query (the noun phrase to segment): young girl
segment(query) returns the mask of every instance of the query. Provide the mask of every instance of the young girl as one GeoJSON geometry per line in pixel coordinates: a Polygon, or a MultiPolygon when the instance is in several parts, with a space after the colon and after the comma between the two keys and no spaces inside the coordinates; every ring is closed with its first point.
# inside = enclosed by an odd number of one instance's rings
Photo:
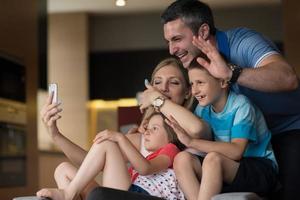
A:
{"type": "Polygon", "coordinates": [[[144,145],[147,150],[153,152],[145,158],[141,154],[123,134],[107,130],[103,131],[95,138],[94,143],[72,181],[63,189],[43,189],[37,192],[37,196],[42,197],[49,197],[55,200],[68,200],[75,199],[94,177],[101,171],[103,172],[103,186],[124,190],[139,192],[147,194],[154,194],[159,197],[167,199],[183,199],[182,195],[178,197],[174,185],[167,184],[167,182],[161,182],[159,187],[156,183],[156,178],[163,176],[172,165],[174,157],[180,150],[181,144],[178,140],[175,134],[169,126],[165,124],[163,115],[154,112],[149,118],[147,128],[144,134],[145,140],[144,145]],[[132,167],[129,174],[127,167],[127,163],[122,156],[124,152],[132,167]]]}

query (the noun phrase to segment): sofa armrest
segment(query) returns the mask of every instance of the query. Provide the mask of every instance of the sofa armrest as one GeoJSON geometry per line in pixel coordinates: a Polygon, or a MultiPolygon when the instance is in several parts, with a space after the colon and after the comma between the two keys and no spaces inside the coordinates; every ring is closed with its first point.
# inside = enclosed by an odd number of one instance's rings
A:
{"type": "Polygon", "coordinates": [[[15,200],[52,200],[49,198],[44,197],[40,198],[36,196],[24,196],[20,197],[16,197],[12,199],[15,200]]]}

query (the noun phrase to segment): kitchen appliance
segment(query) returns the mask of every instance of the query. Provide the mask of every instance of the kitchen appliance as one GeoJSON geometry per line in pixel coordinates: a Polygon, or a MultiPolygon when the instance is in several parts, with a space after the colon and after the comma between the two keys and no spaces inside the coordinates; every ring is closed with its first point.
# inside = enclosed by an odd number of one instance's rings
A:
{"type": "Polygon", "coordinates": [[[26,186],[26,158],[27,160],[26,151],[26,107],[24,103],[14,101],[0,98],[0,178],[0,187],[5,187],[26,186]]]}

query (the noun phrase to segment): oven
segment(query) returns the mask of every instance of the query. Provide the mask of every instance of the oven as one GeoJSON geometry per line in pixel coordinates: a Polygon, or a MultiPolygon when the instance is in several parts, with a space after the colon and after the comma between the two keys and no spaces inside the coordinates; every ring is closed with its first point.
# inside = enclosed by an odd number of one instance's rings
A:
{"type": "Polygon", "coordinates": [[[26,164],[27,160],[26,153],[26,116],[26,107],[24,103],[19,102],[11,100],[0,98],[0,178],[0,187],[7,187],[26,186],[26,164]]]}

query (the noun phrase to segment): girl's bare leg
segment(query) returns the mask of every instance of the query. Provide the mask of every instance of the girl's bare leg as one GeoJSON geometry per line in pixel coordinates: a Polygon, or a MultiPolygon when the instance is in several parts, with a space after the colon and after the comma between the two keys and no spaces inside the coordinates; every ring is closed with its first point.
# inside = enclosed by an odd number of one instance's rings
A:
{"type": "Polygon", "coordinates": [[[187,200],[196,200],[199,192],[201,175],[201,164],[198,158],[197,158],[191,154],[185,151],[181,151],[175,158],[173,166],[175,171],[175,173],[177,178],[180,186],[187,200]]]}
{"type": "Polygon", "coordinates": [[[114,188],[118,189],[127,190],[131,184],[130,176],[129,176],[126,163],[122,155],[121,151],[116,143],[108,141],[101,142],[103,143],[93,145],[85,158],[77,173],[74,178],[70,183],[64,190],[56,189],[45,189],[41,190],[36,194],[39,196],[44,196],[49,197],[55,200],[70,200],[75,198],[89,183],[100,171],[103,171],[103,186],[114,188]]]}
{"type": "Polygon", "coordinates": [[[224,155],[214,152],[212,152],[207,154],[203,162],[202,173],[202,177],[199,195],[198,196],[198,200],[210,200],[213,196],[218,194],[222,191],[223,181],[230,183],[232,182],[237,172],[239,165],[239,163],[224,156],[224,155]]]}

